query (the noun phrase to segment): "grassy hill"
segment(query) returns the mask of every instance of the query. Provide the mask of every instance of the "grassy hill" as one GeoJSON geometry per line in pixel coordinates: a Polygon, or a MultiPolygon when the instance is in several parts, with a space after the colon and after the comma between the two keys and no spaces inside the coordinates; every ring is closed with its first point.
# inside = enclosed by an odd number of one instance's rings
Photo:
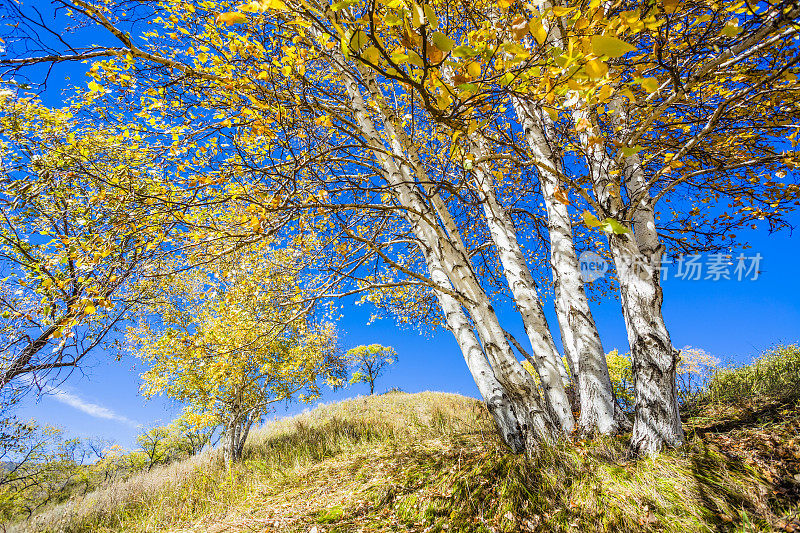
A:
{"type": "Polygon", "coordinates": [[[244,462],[228,470],[213,452],[145,473],[50,509],[12,531],[262,531],[315,532],[440,531],[486,532],[535,531],[800,531],[800,410],[794,392],[783,392],[740,403],[728,399],[706,402],[686,416],[687,445],[656,458],[638,460],[627,455],[624,437],[545,448],[529,458],[508,454],[492,430],[492,425],[481,402],[463,396],[434,392],[413,394],[395,393],[343,401],[265,426],[249,439],[244,462]]]}

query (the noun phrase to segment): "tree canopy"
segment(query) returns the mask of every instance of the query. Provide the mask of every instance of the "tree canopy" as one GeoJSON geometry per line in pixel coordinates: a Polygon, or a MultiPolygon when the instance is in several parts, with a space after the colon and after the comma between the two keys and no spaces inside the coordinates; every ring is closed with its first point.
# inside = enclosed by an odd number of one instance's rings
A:
{"type": "MultiPolygon", "coordinates": [[[[156,228],[155,248],[169,252],[176,271],[203,264],[203,252],[225,260],[243,247],[272,243],[302,265],[303,303],[359,293],[403,321],[446,326],[453,334],[507,444],[518,452],[577,432],[612,434],[625,430],[629,422],[616,401],[602,342],[588,303],[595,292],[580,276],[578,253],[591,247],[614,263],[613,283],[601,286],[619,297],[632,356],[634,451],[650,454],[683,441],[676,380],[679,357],[661,311],[663,254],[741,248],[740,229],[764,220],[770,230],[786,228],[800,197],[798,182],[798,4],[782,0],[756,3],[679,0],[484,2],[388,0],[205,2],[57,0],[70,20],[104,30],[113,45],[82,42],[79,34],[51,43],[32,12],[11,8],[13,44],[0,61],[7,78],[41,64],[91,59],[88,82],[75,96],[97,113],[108,143],[156,150],[162,174],[150,180],[144,204],[156,208],[135,217],[141,227],[156,228]],[[510,336],[494,306],[510,300],[522,321],[531,352],[510,336]],[[542,285],[551,287],[568,370],[563,363],[543,307],[542,285]],[[170,221],[180,228],[181,237],[166,240],[170,221]],[[515,348],[535,370],[535,378],[523,368],[515,348]]],[[[197,315],[166,328],[161,342],[220,342],[221,354],[236,351],[223,330],[249,332],[247,317],[227,310],[219,296],[237,290],[235,284],[204,298],[197,315]]],[[[7,98],[20,103],[25,97],[16,87],[7,98]]],[[[303,361],[303,354],[288,351],[285,360],[303,361]]],[[[87,238],[91,251],[104,249],[87,238]]]]}

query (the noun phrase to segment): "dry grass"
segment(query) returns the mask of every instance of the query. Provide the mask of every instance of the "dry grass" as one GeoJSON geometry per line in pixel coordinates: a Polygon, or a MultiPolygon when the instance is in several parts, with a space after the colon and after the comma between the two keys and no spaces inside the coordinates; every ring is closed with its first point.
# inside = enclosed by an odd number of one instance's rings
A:
{"type": "MultiPolygon", "coordinates": [[[[722,429],[689,420],[690,442],[683,448],[646,461],[628,457],[624,439],[607,439],[543,449],[529,458],[508,454],[493,432],[491,422],[480,402],[457,395],[429,392],[416,394],[397,393],[346,401],[272,423],[251,435],[243,462],[228,471],[214,454],[206,454],[138,477],[45,512],[18,529],[26,531],[172,531],[200,532],[257,531],[305,532],[452,531],[474,532],[529,531],[770,531],[791,528],[799,507],[793,493],[780,492],[791,472],[770,473],[763,463],[724,447],[724,437],[756,432],[760,422],[729,417],[737,426],[722,429]]],[[[782,406],[785,431],[792,431],[800,417],[796,404],[782,406]]],[[[798,445],[785,434],[775,434],[785,448],[798,445]]]]}
{"type": "Polygon", "coordinates": [[[482,419],[482,406],[475,400],[452,394],[427,392],[412,395],[396,393],[366,398],[358,398],[318,408],[292,418],[275,421],[253,432],[248,440],[243,463],[227,469],[217,453],[205,452],[189,460],[160,467],[44,511],[25,523],[15,525],[11,530],[26,531],[157,531],[186,528],[195,522],[204,523],[209,515],[222,520],[237,508],[247,504],[254,495],[268,494],[276,486],[287,495],[291,484],[306,477],[313,469],[333,458],[368,453],[377,446],[396,446],[446,431],[490,431],[482,419]]]}

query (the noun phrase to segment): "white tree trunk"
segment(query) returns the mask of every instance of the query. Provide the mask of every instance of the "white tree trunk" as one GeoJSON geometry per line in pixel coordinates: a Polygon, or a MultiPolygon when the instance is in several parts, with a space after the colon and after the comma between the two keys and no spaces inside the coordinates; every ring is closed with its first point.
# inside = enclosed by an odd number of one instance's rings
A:
{"type": "MultiPolygon", "coordinates": [[[[448,328],[455,336],[471,374],[503,439],[514,453],[522,453],[526,446],[525,434],[515,413],[510,399],[497,379],[487,360],[461,305],[454,297],[440,291],[435,291],[445,317],[448,328]]],[[[441,269],[429,255],[425,254],[431,276],[434,281],[444,286],[450,286],[441,269]]]]}
{"type": "Polygon", "coordinates": [[[616,404],[602,344],[591,311],[581,275],[573,237],[572,225],[567,206],[556,198],[556,193],[561,187],[559,173],[564,171],[561,160],[551,147],[546,135],[547,127],[541,109],[514,97],[513,103],[518,119],[522,125],[527,143],[538,165],[538,175],[547,213],[551,255],[550,259],[554,285],[555,305],[565,352],[575,379],[580,403],[579,427],[584,435],[593,433],[610,434],[618,432],[624,424],[624,415],[616,404]]]}
{"type": "MultiPolygon", "coordinates": [[[[565,388],[566,371],[555,345],[536,289],[534,280],[518,242],[516,232],[506,211],[500,204],[496,196],[492,176],[479,165],[474,171],[478,187],[482,194],[484,214],[508,284],[520,314],[533,351],[531,363],[539,374],[541,385],[556,418],[565,432],[570,434],[574,429],[574,419],[571,406],[565,388]]],[[[485,154],[480,146],[476,145],[474,152],[479,160],[485,154]]]]}
{"type": "MultiPolygon", "coordinates": [[[[656,229],[654,212],[649,202],[649,195],[645,195],[644,204],[639,206],[633,218],[633,234],[609,235],[609,245],[617,274],[624,318],[631,352],[635,394],[635,415],[631,446],[637,453],[653,455],[666,446],[680,446],[684,437],[678,409],[676,383],[677,351],[673,348],[662,313],[663,294],[660,284],[661,255],[663,250],[656,229]]],[[[635,197],[644,187],[644,177],[637,155],[627,159],[622,170],[609,156],[604,148],[588,141],[597,126],[593,125],[580,135],[592,178],[595,195],[608,215],[614,216],[622,212],[623,202],[618,178],[614,178],[611,171],[616,170],[623,172],[623,182],[629,197],[635,197]]],[[[620,109],[614,115],[616,129],[621,133],[626,125],[620,109]]],[[[576,121],[592,119],[586,110],[578,109],[575,113],[576,121]]]]}
{"type": "MultiPolygon", "coordinates": [[[[683,442],[684,436],[679,413],[676,377],[678,351],[674,349],[662,314],[663,294],[660,281],[662,256],[664,247],[657,232],[654,209],[639,156],[635,154],[625,158],[622,169],[625,187],[630,199],[641,199],[638,205],[632,206],[633,235],[613,236],[611,248],[619,274],[621,268],[625,273],[619,277],[623,311],[626,323],[631,351],[635,393],[635,416],[632,443],[633,449],[642,454],[655,454],[665,446],[677,446],[683,442]]],[[[612,115],[616,132],[621,136],[628,132],[627,111],[618,98],[612,101],[615,111],[612,115]]]]}
{"type": "Polygon", "coordinates": [[[677,400],[676,377],[678,351],[673,348],[661,310],[663,298],[659,280],[659,270],[644,266],[643,257],[633,237],[629,234],[610,236],[610,245],[619,281],[622,307],[631,350],[635,397],[635,415],[631,447],[640,454],[656,454],[665,446],[679,446],[684,440],[677,400]]]}
{"type": "MultiPolygon", "coordinates": [[[[554,436],[552,420],[541,408],[535,383],[531,377],[514,357],[487,296],[480,286],[465,254],[457,249],[453,242],[446,234],[442,234],[434,223],[437,219],[436,212],[425,201],[416,185],[416,177],[404,162],[408,160],[396,135],[392,135],[390,118],[383,112],[389,145],[387,150],[375,128],[355,79],[342,67],[340,71],[353,107],[356,120],[363,134],[370,144],[374,155],[386,173],[386,179],[399,202],[408,209],[405,213],[426,254],[435,259],[444,277],[462,294],[469,310],[475,320],[476,326],[497,378],[513,401],[529,446],[533,446],[535,440],[552,440],[554,436]]],[[[382,95],[376,95],[375,102],[381,105],[382,95]]],[[[377,87],[373,80],[371,90],[375,91],[377,87]]]]}

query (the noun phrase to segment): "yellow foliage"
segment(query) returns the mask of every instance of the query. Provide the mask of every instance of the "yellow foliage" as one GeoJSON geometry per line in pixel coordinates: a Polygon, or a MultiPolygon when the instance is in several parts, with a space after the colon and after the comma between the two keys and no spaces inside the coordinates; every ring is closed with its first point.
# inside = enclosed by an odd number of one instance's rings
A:
{"type": "Polygon", "coordinates": [[[149,367],[143,375],[142,393],[146,396],[164,394],[188,405],[193,414],[188,420],[198,426],[217,425],[244,413],[256,420],[275,404],[295,398],[310,402],[320,395],[320,382],[341,374],[342,366],[335,354],[335,331],[331,324],[314,321],[305,308],[303,291],[292,267],[291,255],[276,250],[265,253],[238,254],[229,261],[221,261],[169,279],[169,291],[176,296],[152,310],[160,315],[160,320],[143,322],[128,332],[128,340],[149,367]]]}

